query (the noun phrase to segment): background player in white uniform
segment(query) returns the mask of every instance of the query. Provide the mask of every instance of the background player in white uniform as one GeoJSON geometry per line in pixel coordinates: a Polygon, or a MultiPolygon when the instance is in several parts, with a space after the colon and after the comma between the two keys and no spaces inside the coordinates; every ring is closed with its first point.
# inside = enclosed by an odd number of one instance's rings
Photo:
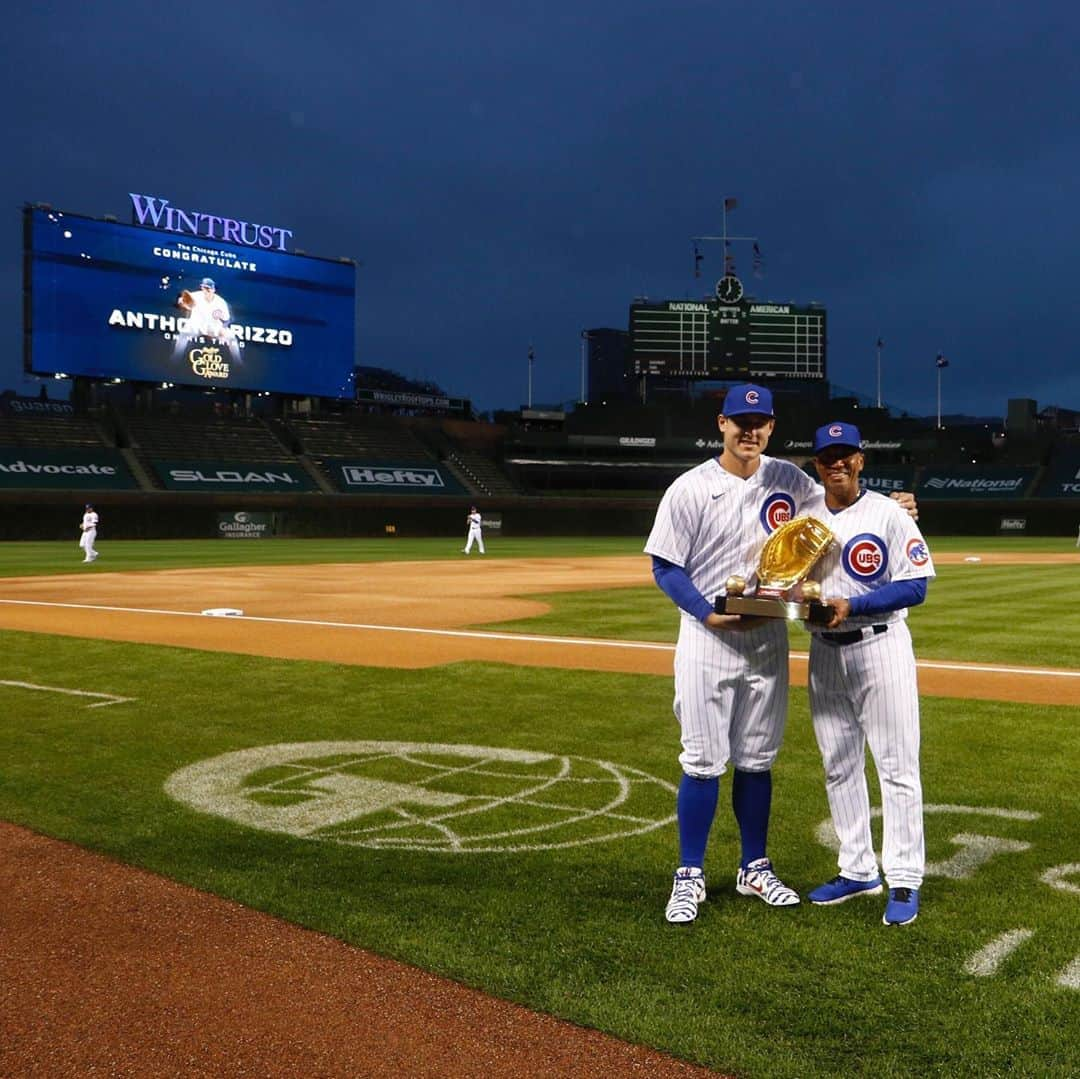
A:
{"type": "Polygon", "coordinates": [[[98,559],[98,553],[95,548],[95,543],[99,519],[98,515],[91,504],[86,504],[84,514],[80,525],[81,533],[79,544],[80,549],[84,552],[84,562],[88,563],[98,559]]]}
{"type": "Polygon", "coordinates": [[[466,519],[468,527],[467,541],[463,553],[470,554],[474,541],[478,544],[479,554],[485,554],[485,549],[482,534],[482,516],[475,506],[472,506],[466,519]]]}
{"type": "Polygon", "coordinates": [[[846,422],[822,426],[815,435],[815,466],[826,490],[807,510],[827,524],[839,543],[825,555],[814,574],[821,580],[823,601],[836,611],[828,626],[810,626],[809,693],[814,730],[823,759],[831,816],[840,841],[839,875],[808,894],[812,904],[840,903],[856,895],[881,893],[881,881],[871,840],[870,807],[865,771],[865,750],[868,743],[879,775],[883,810],[882,864],[889,889],[884,924],[903,925],[917,917],[925,862],[919,754],[919,706],[914,655],[906,622],[907,608],[922,602],[934,571],[927,544],[913,521],[895,502],[858,486],[864,461],[859,430],[846,422]]]}
{"type": "Polygon", "coordinates": [[[745,385],[729,389],[718,423],[723,438],[724,452],[678,477],[664,494],[644,551],[652,556],[656,583],[682,608],[675,660],[675,713],[681,728],[683,774],[677,798],[681,859],[665,914],[668,922],[692,922],[705,895],[703,864],[706,845],[718,802],[719,776],[733,764],[732,799],[743,848],[735,885],[740,894],[757,896],[773,907],[797,904],[800,897],[775,876],[765,849],[771,804],[771,768],[782,740],[788,687],[788,642],[786,622],[779,619],[747,619],[713,612],[713,603],[733,573],[751,579],[763,544],[770,532],[794,515],[818,488],[796,465],[763,455],[774,426],[771,394],[763,387],[745,385]]]}

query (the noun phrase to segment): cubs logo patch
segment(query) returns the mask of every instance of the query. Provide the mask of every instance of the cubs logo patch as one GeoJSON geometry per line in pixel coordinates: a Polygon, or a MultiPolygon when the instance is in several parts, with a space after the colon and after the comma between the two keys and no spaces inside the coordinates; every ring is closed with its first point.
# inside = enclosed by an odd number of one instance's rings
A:
{"type": "Polygon", "coordinates": [[[828,435],[833,438],[840,437],[843,433],[843,428],[838,424],[834,424],[829,427],[828,431],[828,435]]]}
{"type": "Polygon", "coordinates": [[[908,559],[914,566],[919,567],[926,565],[929,560],[929,552],[925,542],[919,538],[911,538],[906,545],[906,551],[908,559]]]}
{"type": "Polygon", "coordinates": [[[795,509],[795,502],[793,497],[787,493],[779,492],[769,496],[761,507],[760,518],[763,527],[767,533],[771,533],[779,527],[792,519],[795,509]]]}
{"type": "Polygon", "coordinates": [[[882,540],[871,534],[865,533],[856,536],[847,542],[842,551],[841,561],[845,571],[854,579],[866,583],[875,581],[885,573],[888,565],[888,551],[882,540]]]}

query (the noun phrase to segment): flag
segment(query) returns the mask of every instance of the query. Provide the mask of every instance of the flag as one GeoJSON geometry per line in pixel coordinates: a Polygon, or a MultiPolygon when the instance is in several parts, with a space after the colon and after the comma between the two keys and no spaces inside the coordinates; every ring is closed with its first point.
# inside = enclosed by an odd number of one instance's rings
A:
{"type": "Polygon", "coordinates": [[[938,354],[936,358],[936,367],[940,369],[944,368],[949,366],[949,362],[942,354],[938,354]]]}
{"type": "Polygon", "coordinates": [[[700,278],[701,274],[701,264],[703,260],[703,256],[695,242],[694,247],[694,274],[695,278],[700,278]]]}
{"type": "Polygon", "coordinates": [[[762,270],[763,266],[763,258],[760,251],[758,243],[755,241],[753,244],[753,255],[752,270],[753,274],[757,279],[763,276],[762,270]]]}
{"type": "Polygon", "coordinates": [[[725,212],[733,210],[737,207],[737,199],[733,197],[728,197],[724,199],[723,206],[725,212]]]}
{"type": "Polygon", "coordinates": [[[877,349],[881,349],[884,348],[884,343],[883,339],[879,337],[876,344],[877,349]]]}

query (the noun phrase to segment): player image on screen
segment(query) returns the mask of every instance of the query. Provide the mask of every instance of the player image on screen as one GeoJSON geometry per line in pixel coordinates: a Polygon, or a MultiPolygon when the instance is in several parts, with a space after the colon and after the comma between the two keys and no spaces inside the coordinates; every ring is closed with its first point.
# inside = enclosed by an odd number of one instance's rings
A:
{"type": "Polygon", "coordinates": [[[216,283],[212,278],[204,277],[197,292],[182,290],[177,300],[177,305],[186,312],[186,331],[177,335],[173,352],[173,360],[177,361],[184,357],[193,343],[209,341],[227,348],[234,363],[242,364],[239,345],[231,325],[231,312],[228,304],[216,291],[216,283]]]}

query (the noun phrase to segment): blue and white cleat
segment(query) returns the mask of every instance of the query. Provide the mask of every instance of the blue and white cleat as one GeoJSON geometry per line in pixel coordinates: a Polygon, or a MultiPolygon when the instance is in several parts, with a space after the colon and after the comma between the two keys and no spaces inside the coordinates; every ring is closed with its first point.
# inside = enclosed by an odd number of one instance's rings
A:
{"type": "Polygon", "coordinates": [[[857,895],[876,895],[882,893],[882,882],[880,876],[868,881],[858,881],[839,875],[810,892],[807,897],[813,905],[830,905],[842,903],[857,895]]]}
{"type": "Polygon", "coordinates": [[[917,889],[901,887],[890,888],[888,901],[883,918],[883,925],[905,925],[915,920],[919,911],[919,893],[917,889]]]}
{"type": "Polygon", "coordinates": [[[676,869],[672,891],[665,912],[666,921],[673,924],[685,924],[695,920],[698,913],[698,905],[706,899],[705,877],[701,868],[684,866],[676,869]]]}
{"type": "Polygon", "coordinates": [[[758,897],[771,906],[791,906],[799,904],[800,900],[798,894],[782,882],[775,874],[770,860],[766,857],[750,862],[746,867],[738,869],[736,881],[736,892],[741,895],[758,897]]]}

